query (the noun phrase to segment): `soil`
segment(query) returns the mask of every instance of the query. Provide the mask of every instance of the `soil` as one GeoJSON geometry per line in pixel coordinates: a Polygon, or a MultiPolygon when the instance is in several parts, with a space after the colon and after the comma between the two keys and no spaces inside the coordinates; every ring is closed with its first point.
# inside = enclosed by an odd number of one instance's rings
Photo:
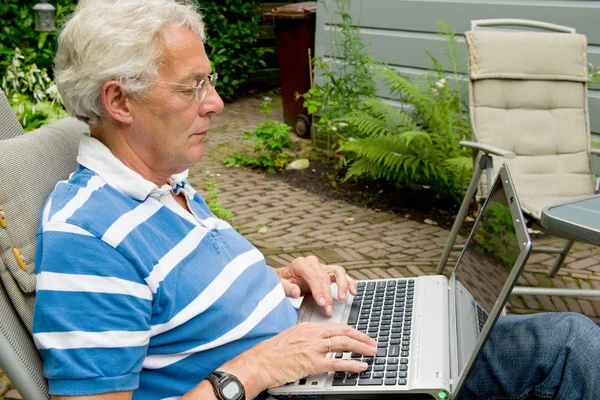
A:
{"type": "MultiPolygon", "coordinates": [[[[437,192],[433,189],[418,185],[399,187],[384,182],[378,183],[350,180],[342,183],[341,177],[332,162],[321,156],[317,158],[312,157],[309,168],[304,170],[287,170],[271,175],[272,179],[280,179],[295,187],[303,189],[330,199],[342,200],[355,205],[381,211],[391,212],[420,222],[436,225],[449,230],[451,228],[461,200],[437,192]]],[[[463,226],[461,233],[470,231],[472,224],[467,222],[463,226]]]]}

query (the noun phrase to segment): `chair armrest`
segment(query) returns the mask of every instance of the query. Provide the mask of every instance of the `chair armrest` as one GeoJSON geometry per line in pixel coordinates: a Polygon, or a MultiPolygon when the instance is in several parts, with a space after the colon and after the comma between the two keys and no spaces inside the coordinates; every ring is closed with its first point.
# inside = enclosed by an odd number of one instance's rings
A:
{"type": "Polygon", "coordinates": [[[510,151],[494,146],[486,144],[476,142],[468,141],[460,141],[458,145],[469,148],[481,151],[487,154],[497,155],[507,159],[512,159],[516,158],[516,154],[514,152],[510,151]]]}
{"type": "Polygon", "coordinates": [[[593,148],[590,150],[590,154],[593,155],[599,156],[600,154],[600,148],[593,148]]]}

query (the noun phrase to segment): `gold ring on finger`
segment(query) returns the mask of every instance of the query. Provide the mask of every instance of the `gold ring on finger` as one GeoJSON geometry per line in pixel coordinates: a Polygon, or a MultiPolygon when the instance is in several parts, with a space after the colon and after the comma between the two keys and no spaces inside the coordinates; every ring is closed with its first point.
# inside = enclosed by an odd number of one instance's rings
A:
{"type": "Polygon", "coordinates": [[[331,353],[332,351],[331,341],[330,338],[327,339],[328,343],[328,353],[331,353]]]}

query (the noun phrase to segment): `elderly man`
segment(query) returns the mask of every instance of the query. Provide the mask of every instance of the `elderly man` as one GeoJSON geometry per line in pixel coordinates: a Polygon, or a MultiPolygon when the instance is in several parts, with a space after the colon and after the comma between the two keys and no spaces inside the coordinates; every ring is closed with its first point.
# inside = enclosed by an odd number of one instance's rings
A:
{"type": "MultiPolygon", "coordinates": [[[[190,0],[80,0],[76,12],[61,32],[55,70],[56,81],[69,113],[90,124],[91,136],[82,138],[78,158],[80,166],[66,181],[58,183],[43,209],[38,246],[38,290],[34,319],[34,338],[41,354],[52,398],[119,399],[187,398],[192,399],[252,399],[268,389],[319,371],[342,370],[360,372],[369,367],[364,362],[324,357],[329,352],[351,351],[369,356],[376,353],[375,342],[365,334],[341,324],[295,324],[297,316],[287,297],[296,298],[309,290],[328,314],[332,310],[331,282],[337,282],[341,297],[356,293],[356,284],[341,267],[322,265],[313,257],[299,258],[286,267],[275,270],[267,266],[261,253],[226,223],[214,217],[203,200],[186,181],[187,169],[202,159],[212,114],[222,112],[223,104],[213,86],[216,80],[204,49],[204,25],[190,0]]],[[[468,385],[465,396],[505,398],[525,398],[529,394],[552,397],[573,387],[571,376],[578,376],[577,393],[592,396],[597,375],[593,364],[600,354],[598,343],[585,349],[594,358],[586,364],[573,344],[585,337],[599,337],[598,328],[587,320],[573,316],[532,318],[520,325],[509,319],[499,324],[468,385]]]]}

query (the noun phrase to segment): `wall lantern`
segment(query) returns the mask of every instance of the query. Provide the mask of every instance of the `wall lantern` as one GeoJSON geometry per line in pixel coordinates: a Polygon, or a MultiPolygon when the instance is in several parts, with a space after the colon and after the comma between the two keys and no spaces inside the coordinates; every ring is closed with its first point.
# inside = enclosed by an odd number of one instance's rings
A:
{"type": "Polygon", "coordinates": [[[48,0],[40,0],[41,2],[37,4],[33,7],[35,20],[35,31],[42,32],[52,32],[56,30],[55,21],[55,7],[50,4],[48,4],[48,0]]]}

